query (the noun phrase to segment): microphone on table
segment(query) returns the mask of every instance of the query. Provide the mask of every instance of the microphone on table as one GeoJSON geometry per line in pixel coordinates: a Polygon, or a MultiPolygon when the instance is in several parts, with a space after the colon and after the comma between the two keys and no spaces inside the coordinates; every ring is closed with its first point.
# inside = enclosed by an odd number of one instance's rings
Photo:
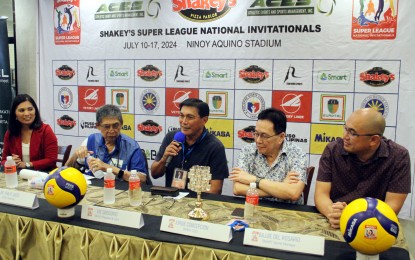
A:
{"type": "MultiPolygon", "coordinates": [[[[179,131],[180,132],[178,132],[174,135],[174,139],[173,139],[174,141],[179,143],[183,143],[185,142],[185,138],[186,138],[184,134],[183,133],[179,131]]],[[[173,156],[170,155],[167,159],[165,165],[166,168],[168,165],[172,160],[173,156]]]]}

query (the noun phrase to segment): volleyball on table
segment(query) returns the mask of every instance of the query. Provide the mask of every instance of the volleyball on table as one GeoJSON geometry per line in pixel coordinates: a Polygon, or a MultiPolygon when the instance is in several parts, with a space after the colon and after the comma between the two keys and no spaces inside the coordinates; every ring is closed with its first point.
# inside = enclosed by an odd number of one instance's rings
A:
{"type": "Polygon", "coordinates": [[[68,167],[64,166],[56,169],[50,172],[49,176],[45,179],[44,190],[44,195],[46,200],[52,205],[58,208],[63,209],[72,207],[78,204],[83,198],[85,194],[87,189],[87,185],[86,180],[82,173],[78,170],[72,167],[68,167]]]}
{"type": "Polygon", "coordinates": [[[395,213],[389,205],[380,200],[372,198],[359,198],[347,205],[343,211],[340,220],[340,230],[347,243],[362,254],[371,255],[378,254],[387,250],[394,244],[399,233],[399,222],[395,213]]]}

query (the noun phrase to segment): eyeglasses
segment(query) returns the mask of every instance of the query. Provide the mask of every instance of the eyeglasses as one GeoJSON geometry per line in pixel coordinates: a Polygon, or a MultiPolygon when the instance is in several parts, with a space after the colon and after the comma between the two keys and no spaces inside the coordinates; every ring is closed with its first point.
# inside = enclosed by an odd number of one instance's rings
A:
{"type": "Polygon", "coordinates": [[[257,139],[260,137],[263,140],[267,140],[272,137],[279,135],[280,134],[270,135],[264,133],[254,132],[253,135],[254,138],[257,139]]]}
{"type": "Polygon", "coordinates": [[[354,137],[365,136],[373,136],[377,135],[382,136],[382,135],[377,133],[373,134],[358,134],[354,129],[348,128],[345,124],[344,127],[344,132],[345,132],[349,135],[354,138],[354,137]]]}
{"type": "Polygon", "coordinates": [[[120,123],[115,123],[113,124],[104,124],[100,125],[101,127],[107,131],[109,131],[111,128],[115,130],[118,130],[121,125],[120,123]]]}
{"type": "Polygon", "coordinates": [[[198,116],[190,115],[186,115],[180,114],[179,116],[180,120],[185,120],[186,118],[186,121],[192,121],[196,119],[197,117],[198,116]]]}

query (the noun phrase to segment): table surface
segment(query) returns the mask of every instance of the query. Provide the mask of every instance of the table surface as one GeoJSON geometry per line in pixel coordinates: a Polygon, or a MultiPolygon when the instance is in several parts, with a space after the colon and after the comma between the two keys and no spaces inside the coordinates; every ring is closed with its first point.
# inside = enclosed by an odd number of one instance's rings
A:
{"type": "MultiPolygon", "coordinates": [[[[0,204],[0,211],[7,213],[73,225],[120,234],[129,235],[159,241],[196,245],[248,254],[274,258],[295,259],[303,258],[310,259],[355,259],[355,252],[349,245],[345,243],[340,231],[330,228],[325,217],[318,213],[315,207],[272,202],[261,200],[257,209],[258,222],[250,227],[274,231],[320,236],[325,238],[325,253],[322,257],[262,248],[243,246],[243,232],[234,232],[230,243],[225,243],[163,232],[160,231],[161,215],[169,215],[177,217],[186,218],[188,213],[194,208],[196,195],[193,191],[186,197],[178,201],[151,195],[149,191],[149,187],[144,185],[143,204],[137,207],[130,206],[128,200],[128,182],[116,181],[116,202],[111,205],[103,205],[102,187],[104,181],[94,179],[88,188],[87,193],[81,203],[75,207],[75,217],[67,219],[58,218],[56,208],[47,203],[44,199],[43,191],[30,189],[25,180],[19,180],[18,190],[38,194],[40,208],[33,210],[0,204]],[[142,212],[145,225],[140,230],[85,220],[80,218],[82,204],[92,205],[142,212]]],[[[203,209],[209,213],[209,222],[223,224],[227,224],[231,219],[230,215],[234,208],[243,208],[244,198],[202,193],[203,209]]],[[[409,259],[409,255],[404,237],[400,231],[396,244],[389,250],[381,254],[381,259],[409,259]]],[[[5,188],[3,174],[0,176],[0,188],[5,188]]]]}

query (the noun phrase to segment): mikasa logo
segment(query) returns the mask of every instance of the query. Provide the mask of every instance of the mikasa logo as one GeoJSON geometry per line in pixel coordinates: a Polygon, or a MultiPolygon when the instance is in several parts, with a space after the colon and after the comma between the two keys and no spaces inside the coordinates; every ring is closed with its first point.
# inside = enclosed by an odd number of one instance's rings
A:
{"type": "Polygon", "coordinates": [[[352,235],[353,229],[357,221],[356,217],[355,220],[354,218],[351,224],[349,230],[348,228],[348,233],[347,233],[350,238],[352,235]]]}

